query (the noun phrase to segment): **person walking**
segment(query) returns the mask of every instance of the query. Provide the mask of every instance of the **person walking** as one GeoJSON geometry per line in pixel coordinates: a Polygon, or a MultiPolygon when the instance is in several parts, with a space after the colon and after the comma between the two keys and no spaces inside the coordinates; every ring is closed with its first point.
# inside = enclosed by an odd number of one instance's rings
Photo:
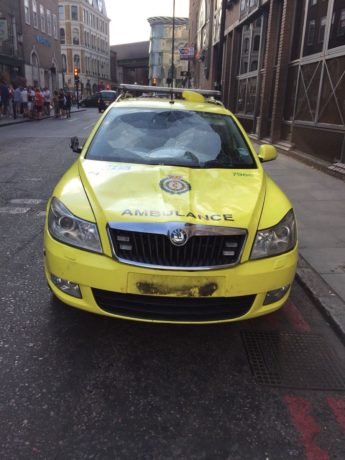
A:
{"type": "Polygon", "coordinates": [[[0,85],[1,107],[2,111],[2,115],[6,117],[8,115],[8,111],[10,95],[8,86],[5,80],[2,80],[1,84],[0,85]]]}
{"type": "Polygon", "coordinates": [[[28,115],[28,92],[26,87],[25,86],[22,90],[21,94],[22,102],[23,113],[23,117],[27,117],[28,115]]]}
{"type": "Polygon", "coordinates": [[[14,91],[13,98],[13,118],[16,119],[18,114],[20,114],[22,101],[22,88],[18,86],[14,91]]]}
{"type": "Polygon", "coordinates": [[[44,112],[46,116],[50,116],[50,112],[51,96],[50,90],[46,87],[43,92],[44,100],[44,112]]]}
{"type": "Polygon", "coordinates": [[[34,89],[30,86],[29,85],[28,92],[28,114],[29,118],[34,118],[34,107],[35,93],[34,89]]]}
{"type": "Polygon", "coordinates": [[[65,114],[65,108],[64,110],[65,104],[65,99],[64,90],[62,89],[60,89],[58,97],[59,99],[59,112],[60,118],[63,118],[65,114]]]}
{"type": "Polygon", "coordinates": [[[54,117],[57,118],[59,117],[59,94],[57,90],[55,90],[53,96],[53,103],[54,113],[54,117]]]}
{"type": "Polygon", "coordinates": [[[72,97],[70,92],[68,91],[65,96],[65,106],[66,118],[70,118],[71,117],[71,113],[72,97]]]}
{"type": "Polygon", "coordinates": [[[37,119],[36,117],[36,119],[39,120],[41,119],[43,106],[44,100],[44,98],[39,88],[37,87],[35,91],[34,106],[35,111],[37,119]]]}

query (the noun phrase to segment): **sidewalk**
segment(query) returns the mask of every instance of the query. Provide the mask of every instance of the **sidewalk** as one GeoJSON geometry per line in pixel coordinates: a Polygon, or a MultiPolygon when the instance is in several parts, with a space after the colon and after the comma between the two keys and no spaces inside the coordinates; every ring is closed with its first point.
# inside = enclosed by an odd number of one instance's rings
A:
{"type": "MultiPolygon", "coordinates": [[[[300,258],[297,273],[297,277],[314,298],[327,318],[341,333],[345,339],[345,184],[344,177],[336,178],[327,165],[322,166],[317,160],[314,165],[300,161],[288,154],[280,153],[275,161],[263,164],[268,173],[290,198],[294,207],[297,218],[299,238],[299,248],[300,258]]],[[[257,150],[259,146],[254,143],[257,150]]]]}
{"type": "MultiPolygon", "coordinates": [[[[22,116],[18,116],[16,119],[10,118],[12,117],[6,118],[1,117],[0,120],[0,128],[6,126],[10,126],[12,125],[24,123],[32,121],[37,121],[36,119],[24,118],[22,116]]],[[[74,113],[87,110],[85,108],[81,108],[77,109],[76,107],[72,107],[71,112],[71,114],[74,113]]],[[[49,116],[42,116],[41,120],[47,119],[50,118],[54,118],[53,111],[52,109],[51,111],[51,115],[49,116]]]]}

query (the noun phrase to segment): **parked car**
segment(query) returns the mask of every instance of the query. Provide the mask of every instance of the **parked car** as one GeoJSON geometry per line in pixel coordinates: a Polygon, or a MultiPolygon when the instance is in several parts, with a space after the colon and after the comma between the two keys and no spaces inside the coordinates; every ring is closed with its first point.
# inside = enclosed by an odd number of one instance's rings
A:
{"type": "Polygon", "coordinates": [[[98,107],[100,113],[104,111],[111,103],[115,101],[117,96],[117,92],[112,90],[103,90],[99,92],[98,107]]]}
{"type": "MultiPolygon", "coordinates": [[[[290,201],[263,169],[261,162],[274,160],[278,154],[272,145],[262,145],[257,154],[244,130],[235,116],[212,98],[204,97],[219,93],[171,89],[165,91],[177,98],[130,98],[131,85],[124,85],[125,92],[97,123],[84,146],[79,145],[78,137],[72,138],[70,147],[81,155],[60,180],[48,202],[44,236],[45,274],[54,296],[66,304],[98,314],[139,321],[173,323],[219,323],[252,318],[270,313],[280,308],[288,298],[295,273],[298,255],[295,215],[290,201]]],[[[142,87],[146,93],[153,88],[142,87]]]]}
{"type": "Polygon", "coordinates": [[[97,93],[87,96],[80,101],[79,104],[82,107],[98,107],[99,95],[99,93],[97,93]]]}

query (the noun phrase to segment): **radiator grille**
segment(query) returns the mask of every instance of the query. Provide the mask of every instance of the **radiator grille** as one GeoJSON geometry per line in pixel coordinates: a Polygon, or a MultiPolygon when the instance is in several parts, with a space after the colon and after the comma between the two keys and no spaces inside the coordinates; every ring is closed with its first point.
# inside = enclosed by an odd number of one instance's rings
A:
{"type": "Polygon", "coordinates": [[[195,269],[224,267],[236,264],[239,260],[243,247],[246,235],[243,231],[241,234],[231,234],[191,235],[185,245],[181,246],[174,245],[167,234],[133,231],[114,228],[110,228],[109,232],[115,255],[121,261],[134,264],[149,266],[183,269],[184,268],[197,268],[195,269]]]}
{"type": "Polygon", "coordinates": [[[238,318],[248,313],[255,299],[255,295],[232,297],[203,297],[195,298],[181,297],[153,296],[126,294],[97,289],[92,289],[95,300],[98,306],[104,311],[129,318],[181,322],[185,321],[192,322],[197,322],[218,321],[238,318]]]}

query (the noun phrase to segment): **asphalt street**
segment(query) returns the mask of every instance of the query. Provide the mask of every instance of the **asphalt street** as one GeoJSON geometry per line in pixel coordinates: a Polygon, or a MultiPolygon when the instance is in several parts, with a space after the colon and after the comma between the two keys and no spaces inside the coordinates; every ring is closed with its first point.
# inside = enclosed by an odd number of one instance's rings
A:
{"type": "Polygon", "coordinates": [[[345,455],[345,346],[297,282],[288,303],[277,313],[259,319],[218,326],[172,326],[144,324],[96,316],[52,303],[43,272],[42,236],[46,203],[57,181],[77,156],[69,148],[69,139],[73,134],[85,139],[99,115],[95,108],[72,115],[70,120],[51,119],[0,128],[0,206],[1,256],[0,275],[1,303],[0,341],[0,453],[3,460],[63,459],[174,459],[279,460],[291,459],[324,460],[343,459],[345,455]]]}

